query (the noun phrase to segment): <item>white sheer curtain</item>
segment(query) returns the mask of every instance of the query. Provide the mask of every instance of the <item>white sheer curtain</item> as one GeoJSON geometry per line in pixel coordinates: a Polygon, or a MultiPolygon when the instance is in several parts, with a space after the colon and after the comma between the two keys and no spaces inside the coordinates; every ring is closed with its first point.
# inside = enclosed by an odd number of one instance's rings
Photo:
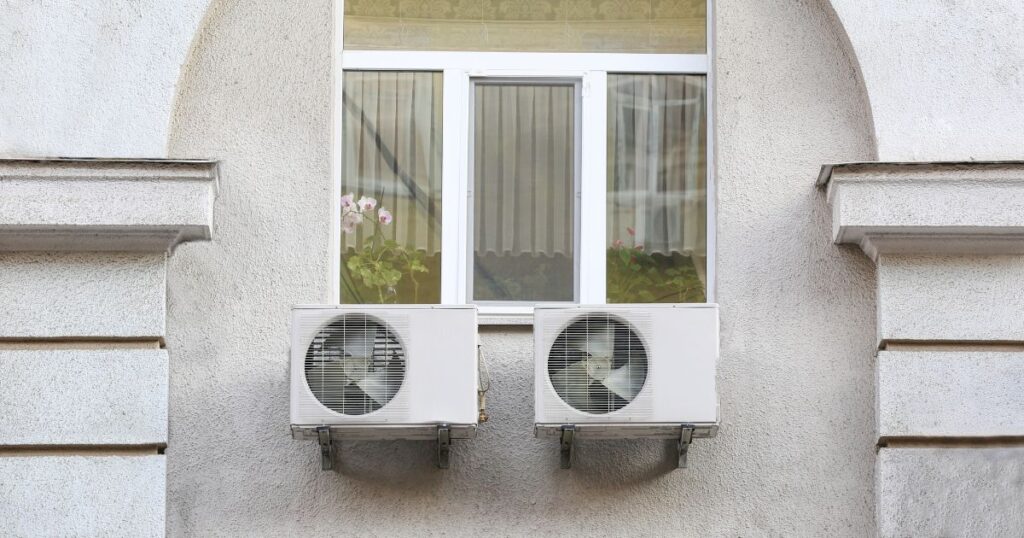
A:
{"type": "Polygon", "coordinates": [[[575,105],[573,85],[547,85],[477,84],[474,90],[474,215],[475,249],[478,254],[520,254],[573,256],[574,218],[573,212],[575,187],[574,109],[575,105]]]}
{"type": "MultiPolygon", "coordinates": [[[[607,244],[620,240],[643,245],[648,252],[703,257],[706,252],[706,151],[705,80],[703,76],[610,74],[608,109],[608,197],[607,244]]],[[[474,145],[474,246],[478,253],[573,256],[574,146],[574,87],[567,85],[478,84],[475,91],[474,129],[478,143],[474,145]]],[[[440,251],[441,133],[441,74],[426,72],[367,72],[345,72],[342,175],[343,191],[373,197],[395,215],[395,222],[387,231],[398,243],[433,254],[440,251]]],[[[345,237],[347,247],[362,244],[360,232],[345,237]]]]}
{"type": "Polygon", "coordinates": [[[575,87],[571,84],[530,83],[479,83],[475,85],[473,111],[473,216],[474,246],[473,299],[499,301],[574,300],[575,182],[576,157],[575,124],[575,87]]]}
{"type": "MultiPolygon", "coordinates": [[[[441,208],[442,74],[435,72],[346,71],[343,78],[342,193],[376,198],[380,207],[387,208],[395,218],[391,225],[383,228],[387,236],[405,247],[423,251],[430,255],[438,253],[441,247],[441,208]]],[[[343,234],[343,248],[360,248],[366,230],[361,226],[354,234],[343,234]]]]}
{"type": "Polygon", "coordinates": [[[702,259],[706,256],[707,229],[705,76],[610,74],[608,108],[608,201],[607,238],[609,246],[620,240],[629,246],[642,245],[647,252],[668,255],[677,253],[702,259]]]}

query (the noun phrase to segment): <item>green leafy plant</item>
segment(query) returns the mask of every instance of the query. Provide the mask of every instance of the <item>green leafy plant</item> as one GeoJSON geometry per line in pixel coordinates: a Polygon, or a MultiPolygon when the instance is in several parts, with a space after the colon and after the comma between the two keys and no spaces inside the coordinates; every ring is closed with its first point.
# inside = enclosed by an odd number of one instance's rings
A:
{"type": "Polygon", "coordinates": [[[348,270],[347,281],[343,280],[350,295],[358,302],[365,302],[357,288],[361,287],[375,291],[378,303],[393,303],[398,301],[398,285],[407,276],[413,285],[413,302],[419,302],[419,283],[416,278],[416,274],[429,272],[424,262],[424,254],[414,249],[408,249],[393,240],[385,238],[384,228],[392,224],[393,215],[382,207],[378,208],[376,199],[363,196],[355,202],[353,193],[341,196],[342,214],[342,232],[346,234],[355,233],[356,229],[362,227],[365,232],[362,247],[346,255],[345,266],[348,270]]]}
{"type": "Polygon", "coordinates": [[[653,254],[647,252],[642,244],[635,244],[635,231],[631,228],[626,228],[627,233],[632,239],[633,245],[627,245],[617,238],[607,250],[607,301],[612,303],[681,302],[703,302],[705,298],[704,287],[691,258],[676,254],[669,255],[653,254]]]}

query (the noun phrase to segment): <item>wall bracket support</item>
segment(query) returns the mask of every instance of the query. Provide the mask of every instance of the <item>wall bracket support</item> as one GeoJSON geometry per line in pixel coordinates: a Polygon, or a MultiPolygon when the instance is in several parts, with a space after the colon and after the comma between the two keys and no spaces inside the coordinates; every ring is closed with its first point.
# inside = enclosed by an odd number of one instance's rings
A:
{"type": "Polygon", "coordinates": [[[562,469],[567,469],[571,468],[574,451],[574,444],[576,428],[575,425],[565,425],[561,427],[560,442],[560,464],[562,469]]]}
{"type": "Polygon", "coordinates": [[[451,430],[449,424],[440,424],[437,430],[437,466],[441,469],[448,469],[450,465],[451,435],[451,430]]]}
{"type": "Polygon", "coordinates": [[[678,441],[677,449],[678,453],[677,468],[687,468],[687,457],[689,448],[692,441],[694,429],[692,425],[683,424],[681,430],[680,437],[678,441]]]}
{"type": "Polygon", "coordinates": [[[320,448],[321,460],[321,468],[325,471],[333,469],[334,457],[334,446],[331,439],[330,429],[326,426],[321,426],[316,428],[320,448]]]}

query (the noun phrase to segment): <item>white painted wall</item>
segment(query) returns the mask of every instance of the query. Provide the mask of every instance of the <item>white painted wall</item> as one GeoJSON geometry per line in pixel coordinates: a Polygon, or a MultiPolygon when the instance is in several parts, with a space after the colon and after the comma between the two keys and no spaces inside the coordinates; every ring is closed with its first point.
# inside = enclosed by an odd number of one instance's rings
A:
{"type": "Polygon", "coordinates": [[[827,204],[812,184],[820,163],[873,156],[866,102],[835,22],[819,2],[722,2],[718,28],[719,282],[723,324],[721,382],[723,427],[718,439],[693,445],[688,471],[671,470],[668,444],[636,441],[581,444],[573,470],[559,470],[556,444],[532,439],[532,335],[529,329],[485,328],[482,336],[493,382],[488,399],[491,417],[476,441],[457,444],[448,471],[434,468],[432,443],[386,442],[341,445],[341,473],[322,473],[315,443],[292,441],[288,435],[288,315],[291,304],[326,300],[329,296],[330,7],[324,1],[287,4],[216,2],[182,80],[171,132],[171,156],[198,155],[223,161],[214,243],[183,245],[170,260],[168,329],[171,375],[170,441],[168,451],[168,522],[171,535],[247,534],[510,535],[534,534],[691,535],[870,535],[873,531],[873,371],[868,359],[874,350],[873,270],[861,252],[831,245],[827,204]]]}
{"type": "Polygon", "coordinates": [[[856,54],[870,99],[875,124],[879,161],[1020,159],[1024,145],[1024,33],[1024,3],[1017,0],[830,0],[856,54]]]}
{"type": "Polygon", "coordinates": [[[170,116],[180,71],[209,0],[175,0],[172,5],[164,0],[5,0],[0,3],[0,156],[164,157],[170,116]]]}

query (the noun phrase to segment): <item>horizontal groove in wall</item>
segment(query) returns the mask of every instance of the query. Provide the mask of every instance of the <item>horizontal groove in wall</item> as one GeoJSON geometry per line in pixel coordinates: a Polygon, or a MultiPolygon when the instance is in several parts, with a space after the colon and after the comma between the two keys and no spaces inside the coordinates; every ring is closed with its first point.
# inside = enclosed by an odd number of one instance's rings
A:
{"type": "Polygon", "coordinates": [[[1024,446],[1024,435],[1014,436],[972,437],[884,437],[879,439],[877,447],[894,448],[980,448],[1010,446],[1024,446]]]}
{"type": "Polygon", "coordinates": [[[879,349],[885,351],[939,351],[958,352],[971,351],[994,352],[1024,352],[1024,341],[955,341],[933,340],[929,341],[885,340],[880,344],[879,349]]]}
{"type": "Polygon", "coordinates": [[[99,337],[37,338],[6,338],[0,337],[0,350],[47,350],[52,349],[56,350],[79,349],[163,349],[165,344],[163,338],[121,338],[99,337]]]}
{"type": "Polygon", "coordinates": [[[144,456],[163,454],[167,445],[62,445],[54,446],[30,445],[0,446],[0,457],[22,457],[41,456],[45,457],[66,456],[144,456]]]}

